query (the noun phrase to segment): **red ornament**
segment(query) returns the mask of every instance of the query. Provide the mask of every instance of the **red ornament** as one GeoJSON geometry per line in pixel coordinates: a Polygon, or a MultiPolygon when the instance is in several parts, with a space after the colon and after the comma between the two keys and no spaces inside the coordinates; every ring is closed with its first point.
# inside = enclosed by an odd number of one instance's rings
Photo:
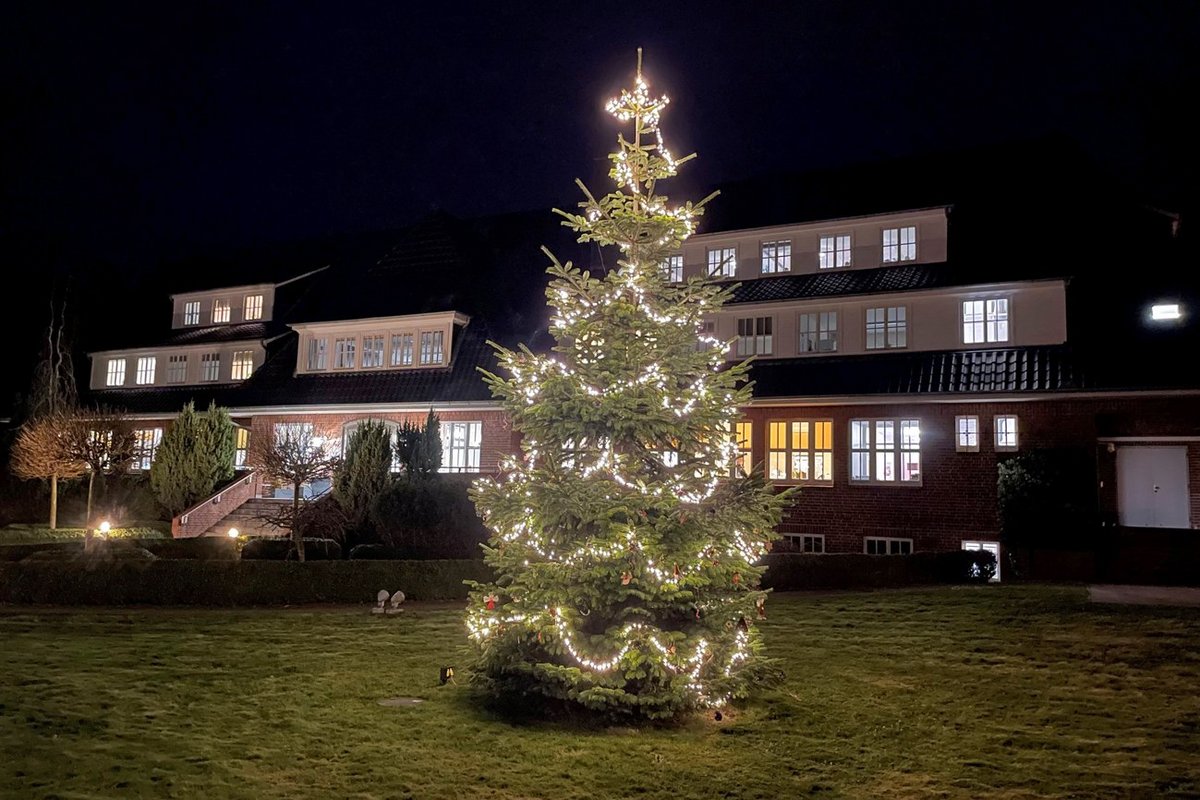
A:
{"type": "Polygon", "coordinates": [[[628,571],[622,573],[621,580],[622,585],[627,585],[631,582],[632,576],[628,571]]]}
{"type": "Polygon", "coordinates": [[[498,597],[494,594],[489,594],[484,598],[487,610],[495,610],[498,601],[498,597]]]}

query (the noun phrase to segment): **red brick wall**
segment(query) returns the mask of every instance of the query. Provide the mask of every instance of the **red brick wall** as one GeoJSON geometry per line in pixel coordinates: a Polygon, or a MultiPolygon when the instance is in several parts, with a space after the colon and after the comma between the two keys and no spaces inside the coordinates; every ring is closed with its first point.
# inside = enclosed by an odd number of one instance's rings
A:
{"type": "Polygon", "coordinates": [[[172,520],[172,537],[177,538],[187,538],[201,535],[213,525],[258,494],[261,489],[261,479],[256,475],[242,475],[237,478],[236,482],[172,520]]]}

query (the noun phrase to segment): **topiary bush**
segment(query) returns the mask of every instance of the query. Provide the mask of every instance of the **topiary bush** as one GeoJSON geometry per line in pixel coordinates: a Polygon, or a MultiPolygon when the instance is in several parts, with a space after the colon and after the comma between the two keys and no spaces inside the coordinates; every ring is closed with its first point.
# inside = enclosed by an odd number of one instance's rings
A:
{"type": "Polygon", "coordinates": [[[487,541],[488,535],[467,493],[467,486],[461,481],[440,476],[435,476],[422,480],[402,480],[394,482],[373,506],[371,518],[381,541],[410,559],[441,559],[482,558],[480,545],[487,541]]]}

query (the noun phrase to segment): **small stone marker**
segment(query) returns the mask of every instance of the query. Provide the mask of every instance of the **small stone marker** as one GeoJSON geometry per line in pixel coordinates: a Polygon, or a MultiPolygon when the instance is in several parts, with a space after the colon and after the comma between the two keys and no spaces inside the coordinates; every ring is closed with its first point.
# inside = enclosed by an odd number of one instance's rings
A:
{"type": "Polygon", "coordinates": [[[385,589],[381,589],[377,595],[377,604],[372,610],[371,614],[385,614],[385,606],[391,594],[385,589]]]}
{"type": "Polygon", "coordinates": [[[401,604],[405,601],[406,597],[403,591],[397,591],[391,597],[391,604],[386,613],[389,614],[396,614],[401,613],[402,609],[400,608],[401,604]]]}
{"type": "Polygon", "coordinates": [[[414,707],[421,704],[425,701],[421,698],[405,697],[393,697],[389,698],[384,698],[377,701],[380,706],[401,708],[414,707]]]}

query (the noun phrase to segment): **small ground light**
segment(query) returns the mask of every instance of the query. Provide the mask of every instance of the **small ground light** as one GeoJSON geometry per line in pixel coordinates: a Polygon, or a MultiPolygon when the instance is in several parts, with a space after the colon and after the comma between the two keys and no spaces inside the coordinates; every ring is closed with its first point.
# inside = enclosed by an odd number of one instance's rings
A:
{"type": "Polygon", "coordinates": [[[239,532],[237,528],[230,528],[227,535],[231,538],[238,538],[239,532]]]}
{"type": "Polygon", "coordinates": [[[103,535],[105,535],[110,531],[111,527],[110,523],[106,520],[101,522],[98,527],[98,531],[103,535]]]}

